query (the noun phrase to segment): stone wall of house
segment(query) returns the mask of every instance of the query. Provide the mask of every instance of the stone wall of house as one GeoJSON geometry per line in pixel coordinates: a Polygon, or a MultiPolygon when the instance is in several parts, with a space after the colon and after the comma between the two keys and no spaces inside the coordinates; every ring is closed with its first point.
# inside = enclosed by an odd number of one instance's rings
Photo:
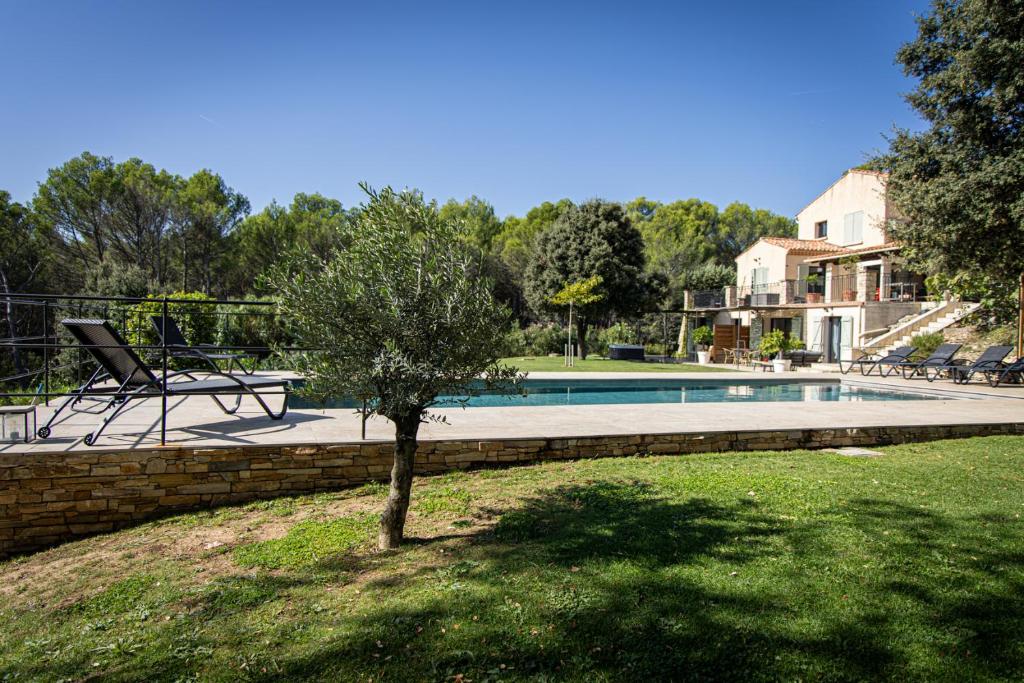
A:
{"type": "MultiPolygon", "coordinates": [[[[253,499],[333,489],[389,478],[393,444],[375,443],[289,447],[275,446],[222,449],[170,448],[40,454],[0,454],[0,557],[32,551],[71,539],[109,531],[161,515],[253,499]]],[[[1024,424],[940,426],[880,427],[850,429],[728,432],[487,441],[437,441],[421,443],[417,458],[417,473],[424,474],[481,466],[531,462],[539,460],[653,454],[685,454],[702,452],[864,446],[996,434],[1024,434],[1024,424]]]]}

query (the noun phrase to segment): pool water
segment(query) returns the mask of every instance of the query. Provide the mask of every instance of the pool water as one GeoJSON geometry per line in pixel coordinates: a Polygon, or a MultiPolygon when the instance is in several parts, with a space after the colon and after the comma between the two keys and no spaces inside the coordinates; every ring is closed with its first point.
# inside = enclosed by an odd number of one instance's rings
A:
{"type": "MultiPolygon", "coordinates": [[[[687,403],[814,402],[820,401],[839,402],[919,400],[932,400],[942,398],[937,396],[820,382],[768,381],[748,382],[732,380],[689,380],[639,379],[635,380],[526,380],[526,396],[486,393],[470,398],[466,406],[471,407],[492,407],[687,403]]],[[[357,408],[359,403],[343,399],[329,402],[328,408],[357,408]]],[[[295,402],[295,407],[318,407],[299,397],[295,402]]],[[[440,406],[460,405],[453,399],[442,400],[440,406]]]]}

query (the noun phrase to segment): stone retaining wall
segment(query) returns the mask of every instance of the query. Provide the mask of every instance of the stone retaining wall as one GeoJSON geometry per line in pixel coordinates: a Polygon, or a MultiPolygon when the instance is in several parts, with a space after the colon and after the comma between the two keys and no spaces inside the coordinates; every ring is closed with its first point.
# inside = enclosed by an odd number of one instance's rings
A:
{"type": "MultiPolygon", "coordinates": [[[[176,447],[119,451],[82,451],[48,454],[0,454],[0,557],[35,550],[78,537],[110,531],[135,522],[171,513],[267,497],[338,488],[388,478],[392,457],[391,442],[290,447],[279,446],[214,449],[176,447]]],[[[489,441],[438,441],[421,443],[417,458],[417,473],[424,474],[475,466],[529,462],[538,460],[633,455],[877,445],[996,434],[1024,434],[1024,423],[1017,424],[854,428],[850,429],[730,432],[489,441]]]]}

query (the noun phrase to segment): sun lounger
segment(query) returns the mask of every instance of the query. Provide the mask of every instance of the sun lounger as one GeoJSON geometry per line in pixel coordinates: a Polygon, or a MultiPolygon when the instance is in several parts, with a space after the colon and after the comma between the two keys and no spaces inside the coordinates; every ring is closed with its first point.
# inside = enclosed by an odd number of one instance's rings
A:
{"type": "Polygon", "coordinates": [[[974,362],[964,359],[954,359],[948,363],[928,370],[927,377],[929,381],[933,381],[945,373],[957,384],[968,384],[976,373],[986,374],[999,370],[1003,365],[1003,359],[1014,350],[1012,346],[1001,345],[988,347],[974,362]]]}
{"type": "Polygon", "coordinates": [[[885,354],[869,354],[864,357],[851,361],[839,361],[839,367],[842,374],[847,374],[852,371],[854,367],[859,367],[861,374],[867,376],[876,369],[881,377],[898,370],[901,363],[907,362],[916,351],[915,347],[904,346],[885,354]]]}
{"type": "MultiPolygon", "coordinates": [[[[159,397],[164,387],[164,379],[153,372],[106,320],[69,319],[61,322],[98,363],[99,367],[85,384],[72,392],[37,433],[40,438],[48,438],[55,419],[67,408],[74,410],[76,405],[85,400],[95,400],[101,403],[100,409],[85,412],[104,413],[113,407],[113,412],[103,418],[94,430],[85,437],[85,445],[94,445],[102,432],[132,400],[159,397]]],[[[278,420],[286,415],[290,383],[286,380],[262,377],[241,377],[216,370],[178,370],[168,373],[165,389],[167,395],[175,397],[194,395],[208,395],[226,414],[234,414],[240,406],[242,396],[249,396],[255,399],[262,409],[271,419],[278,420]],[[280,389],[284,397],[280,412],[273,411],[255,389],[280,389]],[[221,401],[220,397],[235,397],[234,407],[229,408],[221,401]],[[200,379],[197,375],[212,376],[200,379]]]]}

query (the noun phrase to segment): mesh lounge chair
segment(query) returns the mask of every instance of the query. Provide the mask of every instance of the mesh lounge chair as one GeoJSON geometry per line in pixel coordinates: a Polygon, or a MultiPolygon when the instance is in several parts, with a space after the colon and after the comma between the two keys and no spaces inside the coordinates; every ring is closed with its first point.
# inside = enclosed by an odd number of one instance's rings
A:
{"type": "Polygon", "coordinates": [[[859,367],[862,375],[866,376],[877,369],[879,376],[886,376],[898,370],[900,364],[907,362],[916,351],[915,347],[904,346],[886,354],[871,354],[853,361],[839,361],[840,370],[844,375],[852,371],[854,367],[859,367]]]}
{"type": "Polygon", "coordinates": [[[1024,356],[1021,356],[1011,363],[1003,363],[1000,369],[985,373],[991,386],[996,388],[1002,383],[1014,383],[1019,384],[1024,383],[1024,356]]]}
{"type": "Polygon", "coordinates": [[[909,360],[899,364],[902,370],[903,378],[910,379],[916,376],[927,376],[928,369],[945,366],[950,363],[961,347],[960,344],[945,343],[938,346],[933,353],[923,360],[909,360]]]}
{"type": "Polygon", "coordinates": [[[260,353],[226,353],[215,351],[217,347],[201,344],[197,346],[190,346],[173,317],[152,316],[151,321],[156,333],[167,344],[170,356],[177,358],[190,358],[200,360],[209,365],[214,372],[222,372],[216,361],[228,361],[228,375],[236,367],[246,375],[251,375],[255,372],[260,353]],[[251,370],[247,370],[241,362],[244,358],[253,360],[251,370]]]}
{"type": "Polygon", "coordinates": [[[956,384],[968,384],[976,373],[991,373],[1001,369],[1004,365],[1002,360],[1013,350],[1013,346],[992,346],[987,349],[974,362],[964,359],[955,359],[944,365],[929,369],[926,374],[928,381],[933,381],[945,372],[956,384]]]}
{"type": "MultiPolygon", "coordinates": [[[[94,445],[103,431],[132,400],[160,396],[163,380],[147,367],[135,352],[105,320],[69,319],[61,322],[83,347],[87,349],[100,366],[83,386],[76,389],[37,432],[40,438],[49,437],[54,420],[63,410],[89,398],[102,401],[101,413],[113,407],[113,412],[103,418],[98,427],[84,438],[86,445],[94,445]]],[[[241,377],[217,371],[197,370],[185,370],[166,374],[168,379],[183,377],[188,379],[166,383],[167,396],[209,395],[226,414],[234,414],[240,406],[242,396],[249,396],[255,399],[266,414],[275,421],[283,418],[287,411],[288,394],[290,386],[287,380],[256,377],[241,377]],[[281,388],[285,392],[281,412],[273,412],[257,391],[258,388],[281,388]],[[235,399],[234,407],[228,408],[219,398],[232,395],[235,399]],[[193,376],[199,373],[217,375],[213,378],[197,379],[193,376]]]]}

